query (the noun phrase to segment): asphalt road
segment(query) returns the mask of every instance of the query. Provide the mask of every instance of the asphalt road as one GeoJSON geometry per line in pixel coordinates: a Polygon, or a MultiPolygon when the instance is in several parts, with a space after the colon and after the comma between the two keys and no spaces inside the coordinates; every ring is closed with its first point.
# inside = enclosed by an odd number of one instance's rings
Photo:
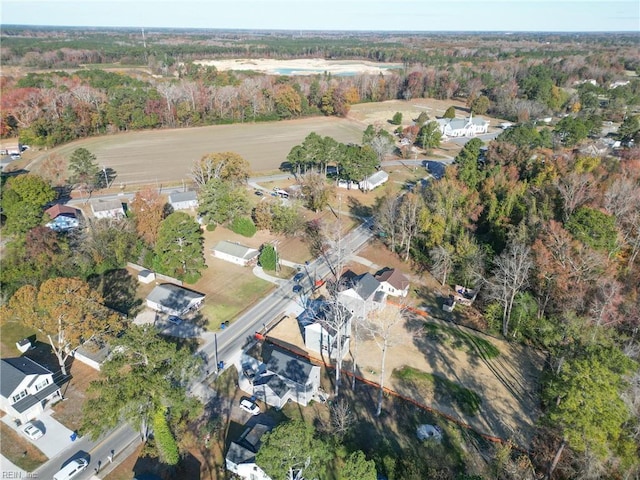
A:
{"type": "Polygon", "coordinates": [[[74,459],[83,458],[89,460],[89,467],[73,480],[87,480],[95,474],[99,462],[101,471],[109,466],[109,457],[113,454],[113,462],[123,461],[127,455],[121,453],[135,441],[137,445],[141,442],[139,433],[135,431],[128,425],[124,424],[101,438],[94,442],[86,437],[81,437],[66,450],[30,474],[35,478],[50,479],[65,465],[74,459]]]}
{"type": "MultiPolygon", "coordinates": [[[[211,337],[199,350],[209,358],[209,364],[215,366],[215,361],[223,361],[227,364],[238,355],[241,350],[255,339],[255,333],[263,331],[265,326],[284,315],[288,308],[290,303],[299,301],[299,295],[293,292],[293,287],[296,283],[291,279],[235,320],[230,326],[211,337]]],[[[372,235],[367,223],[363,223],[343,237],[341,250],[344,258],[356,252],[366,244],[372,235]]],[[[319,258],[304,266],[309,276],[314,276],[316,280],[325,279],[331,275],[333,266],[339,254],[335,251],[329,253],[326,258],[319,258]]]]}

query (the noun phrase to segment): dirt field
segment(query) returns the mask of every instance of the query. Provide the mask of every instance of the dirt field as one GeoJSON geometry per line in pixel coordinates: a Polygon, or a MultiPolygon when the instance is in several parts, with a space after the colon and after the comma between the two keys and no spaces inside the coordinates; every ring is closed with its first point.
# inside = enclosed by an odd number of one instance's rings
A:
{"type": "MultiPolygon", "coordinates": [[[[361,143],[363,130],[370,124],[379,124],[391,132],[396,128],[388,122],[396,111],[403,113],[403,125],[409,125],[421,112],[426,111],[432,119],[442,115],[448,106],[455,105],[459,117],[468,115],[468,110],[461,101],[426,99],[417,99],[406,101],[399,100],[353,105],[347,119],[331,117],[316,117],[278,122],[223,125],[182,129],[129,132],[79,140],[47,151],[34,149],[24,153],[24,160],[14,165],[37,172],[42,160],[55,153],[67,159],[76,148],[85,147],[96,155],[98,164],[114,171],[116,175],[113,185],[116,189],[121,187],[126,191],[140,184],[154,184],[159,186],[178,185],[190,181],[190,168],[193,163],[207,153],[226,151],[233,151],[244,157],[250,163],[254,174],[276,171],[284,161],[293,146],[300,144],[309,133],[315,132],[322,136],[329,136],[343,143],[361,143]]],[[[461,147],[446,143],[431,153],[436,155],[453,157],[461,147]]],[[[500,120],[491,118],[493,131],[500,120]]]]}
{"type": "Polygon", "coordinates": [[[67,159],[76,148],[84,147],[96,155],[98,164],[115,171],[116,177],[113,185],[128,187],[142,184],[175,185],[190,180],[189,172],[193,163],[207,153],[229,151],[238,153],[250,163],[255,174],[277,170],[285,160],[292,147],[301,143],[309,133],[314,132],[322,136],[329,136],[342,143],[361,142],[364,127],[356,121],[331,117],[315,117],[306,119],[267,123],[225,125],[183,129],[146,131],[125,133],[79,140],[44,152],[30,152],[28,169],[36,171],[40,162],[54,152],[67,159]]]}

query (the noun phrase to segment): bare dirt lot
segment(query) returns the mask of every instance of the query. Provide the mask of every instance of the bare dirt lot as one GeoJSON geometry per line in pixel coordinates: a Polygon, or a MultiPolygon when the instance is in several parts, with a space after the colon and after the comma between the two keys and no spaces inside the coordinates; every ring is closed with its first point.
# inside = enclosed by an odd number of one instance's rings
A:
{"type": "MultiPolygon", "coordinates": [[[[406,322],[395,327],[392,333],[393,343],[387,352],[384,378],[386,386],[403,395],[472,427],[476,432],[512,441],[517,445],[525,447],[529,445],[533,436],[533,426],[539,414],[537,395],[530,390],[532,385],[537,385],[543,359],[537,352],[490,337],[441,320],[412,315],[406,322]],[[428,390],[409,387],[397,379],[392,372],[406,366],[444,378],[481,396],[479,411],[476,415],[468,415],[452,402],[448,395],[437,388],[428,390]],[[445,331],[451,328],[461,331],[468,338],[485,340],[500,351],[496,358],[487,358],[472,347],[464,348],[452,338],[416,335],[416,327],[425,321],[439,326],[445,331]]],[[[372,339],[358,344],[357,353],[358,375],[371,382],[379,383],[381,367],[381,350],[372,339]]],[[[302,335],[295,318],[289,317],[282,321],[269,333],[269,337],[305,351],[302,335]]],[[[350,371],[352,358],[350,353],[345,359],[344,368],[350,371]]],[[[320,354],[309,352],[316,359],[320,354]]]]}

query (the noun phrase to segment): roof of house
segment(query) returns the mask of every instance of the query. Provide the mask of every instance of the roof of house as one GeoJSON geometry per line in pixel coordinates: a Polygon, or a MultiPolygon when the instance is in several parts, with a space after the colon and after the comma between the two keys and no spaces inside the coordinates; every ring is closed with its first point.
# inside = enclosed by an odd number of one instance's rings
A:
{"type": "Polygon", "coordinates": [[[364,300],[368,299],[378,290],[380,286],[380,282],[376,279],[371,274],[367,272],[357,277],[353,281],[353,288],[356,293],[364,300]]]}
{"type": "Polygon", "coordinates": [[[72,207],[65,205],[60,204],[56,204],[51,207],[44,212],[52,219],[54,219],[61,215],[74,217],[74,218],[78,216],[78,210],[72,207]]]}
{"type": "Polygon", "coordinates": [[[255,459],[255,455],[258,451],[261,445],[262,436],[266,433],[271,430],[271,427],[261,423],[257,423],[252,426],[245,429],[245,430],[237,441],[232,442],[225,458],[237,465],[243,463],[253,463],[255,459]]]}
{"type": "Polygon", "coordinates": [[[181,192],[173,193],[169,195],[169,203],[173,204],[175,203],[188,202],[197,200],[197,193],[194,191],[187,191],[185,192],[181,192]]]}
{"type": "Polygon", "coordinates": [[[93,212],[102,212],[114,210],[123,210],[123,203],[119,200],[99,200],[91,203],[91,208],[93,212]]]}
{"type": "Polygon", "coordinates": [[[389,176],[387,172],[383,170],[380,170],[367,177],[365,181],[366,181],[373,184],[380,182],[384,182],[384,181],[388,180],[389,176]]]}
{"type": "Polygon", "coordinates": [[[258,255],[259,251],[256,249],[244,246],[240,244],[223,240],[217,243],[213,248],[213,250],[229,255],[246,260],[248,260],[258,255]]]}
{"type": "Polygon", "coordinates": [[[314,365],[300,358],[279,350],[274,349],[271,353],[269,360],[265,362],[268,370],[283,378],[290,380],[301,385],[305,385],[309,379],[309,377],[314,365]]]}
{"type": "Polygon", "coordinates": [[[390,268],[392,269],[386,269],[374,276],[380,282],[386,282],[395,288],[399,290],[403,290],[409,286],[409,280],[403,273],[396,269],[390,268]]]}
{"type": "Polygon", "coordinates": [[[0,394],[6,398],[10,396],[25,378],[30,375],[44,375],[53,373],[29,358],[23,356],[21,357],[0,359],[0,377],[2,381],[0,385],[0,394]]]}
{"type": "Polygon", "coordinates": [[[176,311],[182,311],[189,307],[190,303],[194,300],[202,299],[206,296],[201,293],[181,287],[177,285],[167,283],[158,285],[150,292],[146,299],[153,302],[176,311]]]}

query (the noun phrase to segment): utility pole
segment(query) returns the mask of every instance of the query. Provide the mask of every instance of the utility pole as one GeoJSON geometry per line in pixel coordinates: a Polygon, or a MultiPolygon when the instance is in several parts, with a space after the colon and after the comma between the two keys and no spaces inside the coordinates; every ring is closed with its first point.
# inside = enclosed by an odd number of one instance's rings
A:
{"type": "Polygon", "coordinates": [[[106,169],[106,168],[103,164],[103,171],[105,179],[105,182],[106,188],[109,188],[109,184],[108,177],[106,169]]]}

